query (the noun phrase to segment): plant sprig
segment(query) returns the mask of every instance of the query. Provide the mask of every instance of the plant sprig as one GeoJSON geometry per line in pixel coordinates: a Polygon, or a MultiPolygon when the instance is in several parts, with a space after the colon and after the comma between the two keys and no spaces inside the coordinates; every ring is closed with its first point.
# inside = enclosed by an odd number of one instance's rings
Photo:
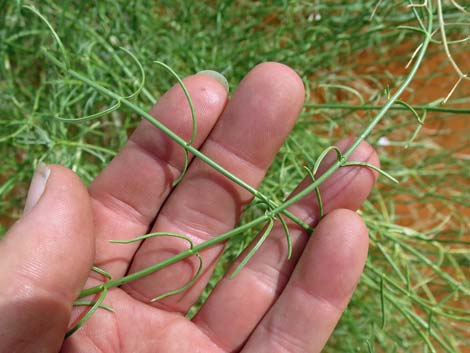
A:
{"type": "MultiPolygon", "coordinates": [[[[146,276],[205,249],[228,239],[259,224],[269,221],[273,215],[276,216],[282,212],[294,221],[303,225],[305,230],[310,229],[294,216],[287,213],[286,209],[316,189],[339,168],[347,164],[347,159],[384,116],[390,107],[395,104],[414,76],[423,59],[430,39],[430,34],[423,39],[423,44],[414,64],[403,84],[396,91],[362,133],[344,153],[334,146],[328,148],[321,155],[320,161],[313,167],[317,171],[321,161],[330,150],[335,150],[338,157],[337,161],[317,179],[311,184],[296,195],[279,205],[273,206],[269,213],[228,232],[222,234],[159,263],[137,272],[109,282],[106,284],[87,289],[81,292],[80,298],[102,291],[103,287],[112,288],[146,276]]],[[[204,154],[187,143],[160,122],[127,99],[121,98],[122,103],[141,116],[163,132],[174,141],[200,159],[234,182],[243,187],[257,198],[268,204],[273,205],[272,201],[234,175],[223,168],[204,154]]],[[[111,98],[118,98],[115,93],[73,70],[69,69],[67,73],[74,78],[87,84],[111,98]]],[[[55,57],[48,55],[49,59],[61,69],[66,70],[65,66],[55,57]]],[[[432,10],[428,8],[428,34],[432,31],[432,10]]]]}
{"type": "MultiPolygon", "coordinates": [[[[467,157],[463,150],[445,150],[427,137],[432,130],[423,127],[420,137],[410,143],[408,128],[416,124],[416,120],[397,114],[410,109],[398,103],[391,106],[370,140],[388,134],[404,136],[403,141],[384,145],[377,143],[385,169],[402,182],[399,186],[380,188],[363,207],[363,216],[375,240],[371,249],[371,264],[365,269],[370,281],[363,279],[351,306],[336,334],[343,342],[335,345],[333,337],[330,349],[341,352],[348,347],[362,345],[366,336],[374,351],[389,351],[391,343],[397,350],[410,351],[431,342],[437,351],[457,352],[454,336],[458,338],[453,320],[465,320],[469,315],[454,310],[450,301],[462,296],[463,291],[437,274],[419,258],[403,249],[398,241],[411,244],[443,272],[448,261],[456,272],[453,279],[466,284],[464,240],[458,238],[469,223],[457,213],[459,205],[467,204],[455,185],[463,174],[467,157]],[[421,198],[432,208],[434,199],[455,212],[445,231],[447,238],[438,234],[438,229],[416,232],[386,223],[400,222],[401,196],[421,198]],[[386,330],[380,330],[381,319],[369,330],[359,325],[373,322],[380,311],[379,295],[381,274],[388,276],[383,281],[383,314],[386,319],[386,330]],[[430,282],[433,278],[449,287],[446,304],[437,297],[430,282]],[[412,146],[399,157],[393,156],[393,146],[412,146]],[[450,186],[447,193],[434,188],[430,181],[450,186]],[[411,333],[410,327],[418,329],[419,334],[411,333]],[[413,312],[424,320],[413,319],[413,312]],[[395,280],[397,288],[386,279],[395,280]],[[421,335],[431,337],[426,343],[421,335]],[[397,311],[396,306],[402,307],[404,313],[397,311]]],[[[313,79],[329,84],[357,79],[354,91],[363,97],[363,92],[382,91],[381,77],[393,82],[399,80],[389,74],[359,74],[354,69],[361,69],[352,58],[367,53],[372,43],[387,50],[419,35],[428,36],[426,8],[415,8],[411,11],[388,2],[374,0],[359,4],[335,1],[316,5],[315,12],[323,16],[312,25],[302,17],[312,9],[306,2],[282,17],[279,29],[271,24],[251,34],[249,28],[262,20],[266,14],[275,18],[281,13],[278,6],[267,6],[264,13],[247,12],[247,22],[230,28],[238,14],[256,7],[244,2],[223,10],[206,8],[210,16],[217,15],[217,28],[205,20],[204,36],[211,45],[192,37],[190,42],[184,40],[185,26],[194,26],[197,21],[174,19],[170,15],[157,20],[166,22],[155,24],[151,16],[143,13],[138,20],[140,31],[134,31],[127,21],[134,15],[109,12],[114,21],[94,26],[91,16],[75,16],[74,9],[46,0],[40,8],[45,18],[57,12],[57,30],[66,46],[79,45],[69,59],[79,58],[85,69],[74,70],[121,96],[133,85],[134,70],[119,53],[118,46],[131,48],[137,57],[147,59],[158,53],[161,61],[170,63],[178,72],[197,71],[211,65],[236,80],[254,63],[266,59],[283,61],[298,70],[305,80],[309,98],[314,86],[311,74],[317,72],[313,79]],[[184,28],[175,33],[150,33],[159,37],[157,42],[148,41],[147,22],[152,22],[152,28],[171,27],[170,20],[184,28]],[[217,31],[226,33],[227,42],[234,40],[242,45],[237,48],[221,45],[217,31]],[[283,37],[292,39],[277,49],[275,42],[283,37]],[[409,33],[396,30],[417,22],[409,33]],[[348,74],[343,78],[338,76],[337,66],[348,74]],[[360,23],[365,13],[371,24],[360,23]],[[80,40],[76,40],[73,31],[81,34],[80,40]],[[366,9],[374,9],[374,16],[370,16],[366,9]],[[96,51],[95,43],[105,50],[96,51]],[[373,82],[369,87],[363,80],[373,82]]],[[[24,161],[32,165],[44,159],[67,163],[89,182],[100,168],[94,157],[105,163],[113,154],[112,147],[124,142],[124,131],[132,127],[137,114],[126,106],[112,112],[109,119],[100,119],[91,124],[78,124],[68,129],[60,122],[49,122],[50,111],[58,112],[60,116],[90,116],[90,109],[106,109],[109,99],[112,107],[117,101],[65,73],[60,80],[50,80],[48,60],[35,71],[46,76],[37,76],[38,87],[25,78],[25,66],[35,67],[37,55],[19,47],[23,43],[37,51],[33,37],[46,32],[33,23],[26,29],[12,32],[7,26],[4,39],[7,51],[1,52],[6,74],[6,87],[14,87],[17,91],[6,89],[2,100],[7,119],[0,119],[2,130],[0,142],[5,141],[20,151],[26,146],[35,147],[24,161]]],[[[262,186],[263,194],[279,205],[300,177],[312,171],[302,169],[306,160],[311,168],[316,162],[309,156],[316,153],[315,145],[328,146],[333,129],[339,127],[345,134],[360,129],[365,119],[354,111],[366,111],[368,118],[381,109],[384,101],[380,92],[358,105],[339,103],[306,104],[307,109],[284,148],[279,180],[271,178],[262,186]],[[313,112],[327,120],[325,124],[309,124],[313,112]],[[321,134],[309,136],[310,131],[321,134]]],[[[133,103],[146,111],[145,103],[154,103],[153,93],[168,87],[167,78],[153,70],[147,72],[150,91],[144,87],[141,95],[133,98],[133,103]]],[[[409,104],[421,117],[432,112],[445,112],[437,116],[428,114],[428,119],[442,121],[452,114],[468,114],[469,110],[444,106],[441,100],[426,104],[409,104]]],[[[26,183],[32,167],[12,165],[6,157],[4,162],[14,171],[0,188],[1,195],[11,195],[15,184],[26,183]]],[[[448,6],[444,8],[449,46],[463,42],[449,31],[463,31],[452,24],[464,21],[448,6]]],[[[269,212],[273,209],[258,197],[245,218],[250,220],[260,215],[256,205],[269,212]]],[[[404,55],[380,56],[377,66],[401,61],[404,55]]],[[[440,45],[438,26],[434,26],[429,43],[440,45]]],[[[1,205],[6,213],[18,197],[9,196],[1,205]]],[[[411,57],[410,65],[414,63],[422,47],[421,43],[411,57]]],[[[248,241],[245,237],[240,237],[233,242],[235,248],[248,241]]],[[[252,227],[259,228],[271,221],[269,217],[252,227]]],[[[174,12],[185,2],[175,2],[170,6],[174,12]]],[[[453,99],[452,104],[468,103],[468,99],[453,99]]],[[[10,19],[19,17],[9,7],[10,19]]],[[[80,300],[89,307],[97,302],[80,300]]],[[[58,46],[58,60],[65,63],[58,46]]],[[[253,229],[248,227],[243,233],[253,234],[253,229]]],[[[413,86],[409,86],[408,93],[415,94],[413,86]]],[[[418,212],[410,205],[410,213],[418,212]]],[[[197,4],[189,13],[202,6],[197,4]]],[[[435,219],[440,224],[446,219],[435,219]]]]}

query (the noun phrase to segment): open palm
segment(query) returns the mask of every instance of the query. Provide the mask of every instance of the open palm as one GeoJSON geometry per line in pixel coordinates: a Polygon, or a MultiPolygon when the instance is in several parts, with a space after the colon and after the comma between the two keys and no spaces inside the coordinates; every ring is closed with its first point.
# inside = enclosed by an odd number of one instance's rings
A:
{"type": "MultiPolygon", "coordinates": [[[[252,195],[197,159],[193,160],[182,182],[173,188],[172,183],[180,174],[184,164],[182,148],[144,120],[122,150],[87,190],[73,173],[63,167],[49,166],[51,172],[44,192],[36,206],[14,225],[0,245],[0,308],[4,314],[0,321],[0,352],[143,352],[317,352],[322,349],[347,304],[362,271],[367,251],[367,231],[361,219],[355,212],[370,192],[376,176],[371,170],[359,167],[342,167],[320,187],[326,215],[320,222],[316,196],[312,194],[290,208],[291,213],[317,228],[311,236],[293,223],[289,224],[293,241],[293,257],[288,261],[285,238],[281,225],[277,224],[268,239],[243,270],[233,279],[222,279],[193,320],[186,319],[185,314],[201,294],[223,249],[222,244],[202,251],[203,272],[192,288],[151,304],[151,298],[182,286],[191,279],[198,266],[197,259],[189,258],[144,278],[110,290],[105,301],[115,312],[99,309],[85,325],[62,343],[68,324],[83,313],[84,308],[75,308],[71,315],[71,304],[81,289],[99,283],[103,278],[88,271],[93,263],[111,273],[114,279],[140,270],[187,249],[187,241],[173,238],[151,238],[140,243],[110,244],[110,239],[130,239],[153,230],[185,234],[197,244],[233,228],[252,195]]],[[[304,102],[304,91],[301,79],[288,67],[275,63],[265,63],[257,66],[245,77],[229,102],[223,86],[208,73],[191,76],[184,81],[193,99],[198,121],[197,138],[192,145],[252,186],[257,187],[278,150],[294,124],[304,102]]],[[[181,87],[175,86],[162,97],[150,113],[187,141],[192,131],[191,113],[181,87]]],[[[378,165],[377,157],[371,147],[363,142],[350,158],[378,165]]],[[[344,150],[351,142],[351,138],[337,144],[344,150]]],[[[332,162],[333,156],[322,164],[320,173],[332,162]]],[[[298,189],[305,187],[310,182],[307,178],[298,189]]]]}

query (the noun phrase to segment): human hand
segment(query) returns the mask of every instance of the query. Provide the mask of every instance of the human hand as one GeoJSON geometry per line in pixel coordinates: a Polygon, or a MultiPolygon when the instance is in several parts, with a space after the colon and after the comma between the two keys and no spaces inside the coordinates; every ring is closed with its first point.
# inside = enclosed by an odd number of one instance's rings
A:
{"type": "MultiPolygon", "coordinates": [[[[195,259],[188,258],[161,271],[109,291],[105,301],[115,312],[99,309],[81,329],[63,342],[63,337],[68,328],[83,312],[84,308],[72,308],[72,303],[83,288],[99,284],[103,279],[89,271],[93,264],[107,270],[115,279],[140,270],[187,249],[186,242],[171,238],[148,239],[143,242],[125,245],[109,244],[110,239],[130,239],[154,230],[186,234],[197,244],[233,228],[252,195],[198,160],[193,160],[183,181],[173,189],[172,183],[179,175],[184,163],[182,148],[144,120],[117,156],[87,189],[71,171],[59,166],[42,166],[35,174],[23,217],[13,225],[0,244],[0,352],[186,352],[316,352],[321,351],[347,304],[363,269],[368,247],[367,231],[361,218],[354,212],[366,198],[375,181],[376,173],[363,167],[341,167],[320,187],[326,215],[321,222],[314,192],[289,208],[292,213],[316,228],[311,236],[294,223],[289,222],[293,244],[293,257],[287,261],[285,235],[278,223],[262,247],[234,279],[223,278],[194,319],[188,320],[184,316],[204,288],[223,249],[222,244],[202,251],[204,272],[192,287],[184,292],[153,303],[148,302],[157,295],[179,287],[192,277],[197,266],[195,259]]],[[[193,100],[198,118],[198,134],[194,146],[255,188],[259,185],[268,167],[293,125],[303,105],[304,91],[300,78],[288,67],[274,62],[257,65],[245,78],[228,103],[226,89],[206,73],[184,79],[193,100]]],[[[190,112],[181,88],[176,86],[166,93],[152,110],[152,115],[185,139],[190,139],[192,128],[190,112]]],[[[377,156],[369,145],[362,143],[349,159],[378,164],[377,156]]],[[[334,161],[332,156],[321,165],[320,174],[334,161]]],[[[338,144],[343,151],[353,140],[348,138],[338,144]]],[[[300,184],[298,191],[311,182],[307,179],[300,184]]]]}

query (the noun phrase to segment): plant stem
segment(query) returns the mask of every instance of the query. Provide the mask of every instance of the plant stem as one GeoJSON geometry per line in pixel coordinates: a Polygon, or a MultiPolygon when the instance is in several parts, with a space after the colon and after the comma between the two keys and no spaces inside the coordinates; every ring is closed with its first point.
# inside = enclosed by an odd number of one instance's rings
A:
{"type": "MultiPolygon", "coordinates": [[[[296,202],[310,193],[335,172],[347,159],[359,144],[365,139],[375,126],[384,116],[388,110],[400,96],[413,78],[422,61],[431,37],[427,35],[424,40],[419,54],[409,74],[403,83],[396,92],[383,107],[365,130],[343,155],[341,159],[336,161],[332,166],[313,183],[293,197],[270,211],[265,215],[257,218],[237,228],[209,240],[159,263],[142,270],[116,280],[112,280],[104,284],[84,290],[80,293],[79,298],[81,298],[101,291],[105,288],[109,289],[143,277],[181,260],[193,255],[198,252],[219,243],[225,241],[234,236],[268,220],[274,215],[277,215],[296,202]]],[[[154,121],[156,126],[162,129],[166,134],[195,155],[217,170],[223,170],[220,166],[194,148],[187,145],[185,141],[171,131],[141,109],[130,102],[123,99],[122,103],[128,106],[143,116],[154,121]]],[[[116,99],[118,99],[117,95],[98,85],[77,73],[71,71],[70,74],[77,78],[89,84],[116,99]]],[[[264,200],[265,196],[259,197],[260,193],[231,174],[223,169],[225,175],[235,182],[242,186],[247,185],[247,189],[257,196],[264,200]]],[[[432,23],[432,15],[430,10],[428,29],[430,34],[432,23]]]]}
{"type": "MultiPolygon", "coordinates": [[[[192,146],[186,141],[176,134],[171,130],[142,109],[127,99],[89,79],[81,74],[71,69],[66,69],[66,66],[45,50],[45,55],[55,64],[65,71],[69,75],[85,83],[100,92],[116,100],[122,104],[128,107],[151,123],[153,125],[159,129],[179,145],[232,181],[248,191],[255,197],[261,200],[272,207],[277,207],[277,204],[262,193],[234,175],[205,155],[200,151],[192,146]]],[[[314,231],[311,227],[288,211],[283,209],[282,213],[294,222],[309,232],[314,231]]]]}
{"type": "Polygon", "coordinates": [[[396,102],[413,78],[422,61],[431,37],[432,23],[432,11],[429,4],[428,13],[428,30],[413,67],[405,80],[395,93],[385,104],[367,127],[342,156],[324,173],[315,181],[299,193],[279,206],[263,194],[225,169],[184,140],[163,124],[129,100],[100,85],[68,67],[46,51],[45,55],[56,65],[69,75],[85,83],[91,87],[125,105],[150,122],[183,148],[237,184],[250,192],[256,197],[272,207],[265,215],[257,218],[237,228],[218,236],[159,263],[137,272],[116,280],[112,280],[101,285],[84,290],[80,293],[79,298],[99,292],[105,289],[113,288],[148,275],[156,271],[197,253],[202,250],[224,241],[238,234],[270,219],[281,212],[309,232],[313,229],[285,209],[289,207],[313,191],[346,162],[348,158],[358,146],[370,133],[387,112],[396,102]]]}
{"type": "MultiPolygon", "coordinates": [[[[301,199],[311,192],[317,187],[347,161],[347,159],[353,152],[361,142],[365,140],[365,139],[385,115],[392,105],[395,103],[414,77],[425,55],[429,42],[431,38],[429,34],[427,34],[424,40],[418,56],[413,66],[405,80],[395,93],[386,103],[362,133],[354,142],[343,155],[341,159],[336,161],[330,168],[313,183],[272,211],[273,213],[277,214],[301,199]]],[[[428,33],[431,33],[432,27],[432,11],[429,9],[428,29],[428,33]]]]}
{"type": "MultiPolygon", "coordinates": [[[[326,103],[322,104],[308,103],[304,105],[306,107],[316,109],[341,109],[354,111],[359,110],[368,111],[375,110],[379,110],[383,107],[372,105],[350,105],[342,103],[326,103]]],[[[444,113],[457,114],[470,114],[470,109],[463,109],[453,108],[439,107],[427,105],[413,105],[412,108],[417,111],[440,112],[444,113]]],[[[409,109],[403,106],[393,106],[388,110],[393,110],[404,111],[409,109]]]]}
{"type": "Polygon", "coordinates": [[[128,275],[116,280],[109,281],[101,285],[86,289],[80,292],[79,298],[82,298],[86,296],[100,292],[105,288],[113,288],[138,279],[148,275],[170,265],[193,255],[205,249],[229,239],[234,236],[252,228],[257,225],[266,222],[270,217],[266,215],[255,219],[243,225],[223,234],[204,242],[161,262],[135,273],[128,275]]]}

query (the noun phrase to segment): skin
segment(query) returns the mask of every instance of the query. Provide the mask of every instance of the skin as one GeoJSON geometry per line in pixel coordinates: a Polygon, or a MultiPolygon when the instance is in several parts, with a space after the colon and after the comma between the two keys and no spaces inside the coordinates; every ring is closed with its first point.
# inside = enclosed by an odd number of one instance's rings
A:
{"type": "MultiPolygon", "coordinates": [[[[310,236],[295,224],[289,223],[293,240],[293,257],[287,261],[285,236],[277,221],[269,238],[244,269],[232,280],[224,277],[193,320],[187,320],[183,315],[197,299],[207,282],[224,246],[217,246],[203,251],[204,273],[189,290],[156,303],[149,303],[149,299],[182,285],[193,275],[197,262],[190,258],[147,277],[111,290],[104,303],[114,308],[115,313],[99,309],[84,326],[64,342],[64,334],[83,312],[83,308],[72,309],[72,303],[82,288],[98,284],[103,278],[89,271],[93,263],[110,272],[116,278],[139,270],[188,248],[185,241],[169,238],[150,239],[138,244],[109,244],[109,239],[129,239],[150,231],[167,231],[186,234],[197,244],[235,227],[243,208],[251,201],[251,195],[198,160],[193,160],[183,181],[174,189],[171,184],[183,168],[184,158],[181,148],[144,120],[117,156],[87,189],[75,174],[62,166],[50,165],[51,173],[44,192],[36,206],[15,224],[0,243],[0,352],[143,352],[257,352],[320,352],[348,303],[363,269],[368,249],[367,229],[355,211],[367,197],[375,182],[376,174],[368,168],[346,167],[339,170],[320,187],[326,214],[320,221],[315,195],[311,194],[289,209],[300,218],[317,229],[310,236]]],[[[304,90],[301,80],[293,70],[279,63],[265,63],[257,66],[245,77],[229,101],[223,87],[213,78],[199,74],[184,79],[194,102],[198,120],[198,134],[194,146],[255,188],[260,184],[269,165],[294,124],[303,104],[304,90]]],[[[150,113],[185,139],[191,136],[190,112],[181,89],[177,85],[165,94],[150,113]]],[[[349,160],[366,161],[378,166],[378,157],[370,146],[363,142],[349,160]]],[[[354,139],[348,138],[336,144],[344,150],[354,139]]],[[[332,153],[324,161],[320,173],[335,159],[332,153]]],[[[295,192],[310,184],[306,178],[295,192]]]]}

